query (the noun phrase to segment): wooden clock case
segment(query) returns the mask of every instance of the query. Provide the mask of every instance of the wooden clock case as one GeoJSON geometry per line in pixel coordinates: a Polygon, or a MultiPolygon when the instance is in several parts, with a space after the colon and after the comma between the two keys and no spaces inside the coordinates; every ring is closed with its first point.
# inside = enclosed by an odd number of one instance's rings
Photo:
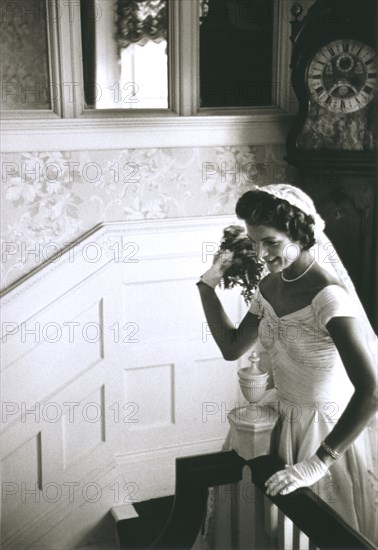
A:
{"type": "MultiPolygon", "coordinates": [[[[373,0],[344,0],[340,1],[318,0],[309,10],[306,16],[300,21],[301,9],[299,4],[293,5],[292,12],[295,19],[291,22],[293,47],[291,60],[292,84],[298,100],[299,107],[287,139],[287,155],[285,159],[295,170],[291,181],[310,195],[313,199],[319,212],[326,222],[326,233],[335,247],[349,273],[369,317],[377,332],[378,327],[377,236],[377,199],[376,195],[378,170],[377,150],[349,150],[317,148],[301,148],[298,138],[307,118],[310,101],[306,78],[307,67],[318,50],[326,44],[339,38],[349,38],[359,40],[377,50],[377,2],[373,0]]],[[[377,96],[370,111],[373,117],[372,125],[377,133],[377,96]]]]}

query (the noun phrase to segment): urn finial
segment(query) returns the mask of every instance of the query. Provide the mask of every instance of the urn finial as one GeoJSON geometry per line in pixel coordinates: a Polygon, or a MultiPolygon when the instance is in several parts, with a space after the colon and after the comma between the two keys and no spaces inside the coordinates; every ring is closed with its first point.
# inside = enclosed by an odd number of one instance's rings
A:
{"type": "Polygon", "coordinates": [[[259,369],[260,357],[256,351],[252,351],[251,355],[248,359],[251,363],[250,367],[246,367],[239,370],[238,373],[241,390],[245,398],[251,403],[259,401],[265,392],[268,380],[269,374],[259,369]]]}
{"type": "Polygon", "coordinates": [[[250,366],[246,371],[246,373],[252,375],[260,375],[265,374],[260,370],[259,366],[260,362],[260,358],[257,352],[256,351],[252,351],[251,357],[247,357],[251,364],[250,366]]]}

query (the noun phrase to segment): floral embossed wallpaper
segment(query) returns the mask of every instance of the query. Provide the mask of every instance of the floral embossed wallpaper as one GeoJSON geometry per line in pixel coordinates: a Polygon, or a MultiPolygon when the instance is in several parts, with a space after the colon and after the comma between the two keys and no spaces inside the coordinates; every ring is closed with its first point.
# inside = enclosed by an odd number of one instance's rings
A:
{"type": "Polygon", "coordinates": [[[216,215],[233,213],[236,199],[253,184],[264,185],[274,181],[286,181],[287,165],[283,162],[284,146],[273,145],[269,146],[202,147],[141,149],[72,152],[4,154],[2,160],[2,287],[6,288],[45,260],[60,247],[72,242],[100,222],[216,215]]]}

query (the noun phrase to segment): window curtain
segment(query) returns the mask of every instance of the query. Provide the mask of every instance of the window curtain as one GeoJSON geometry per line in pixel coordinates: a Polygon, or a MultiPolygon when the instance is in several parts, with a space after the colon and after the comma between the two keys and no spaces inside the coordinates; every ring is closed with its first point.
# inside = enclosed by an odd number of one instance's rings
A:
{"type": "Polygon", "coordinates": [[[117,31],[116,36],[117,42],[120,48],[126,48],[131,44],[145,45],[148,41],[160,42],[167,38],[167,0],[118,0],[117,7],[117,31]]]}

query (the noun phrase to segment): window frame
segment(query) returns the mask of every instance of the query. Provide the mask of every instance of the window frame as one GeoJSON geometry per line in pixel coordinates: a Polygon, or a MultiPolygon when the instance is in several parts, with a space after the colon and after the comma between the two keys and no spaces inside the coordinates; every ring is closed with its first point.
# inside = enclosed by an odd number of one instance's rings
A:
{"type": "Polygon", "coordinates": [[[46,0],[49,71],[51,81],[59,87],[60,97],[49,110],[3,111],[2,116],[2,152],[14,152],[29,151],[32,143],[35,150],[50,151],[96,150],[146,147],[174,147],[284,144],[297,104],[290,83],[290,4],[285,0],[274,0],[273,84],[273,105],[268,107],[232,108],[199,108],[199,2],[195,0],[172,0],[169,16],[169,86],[170,108],[153,110],[84,110],[83,81],[80,17],[77,0],[46,0]]]}

